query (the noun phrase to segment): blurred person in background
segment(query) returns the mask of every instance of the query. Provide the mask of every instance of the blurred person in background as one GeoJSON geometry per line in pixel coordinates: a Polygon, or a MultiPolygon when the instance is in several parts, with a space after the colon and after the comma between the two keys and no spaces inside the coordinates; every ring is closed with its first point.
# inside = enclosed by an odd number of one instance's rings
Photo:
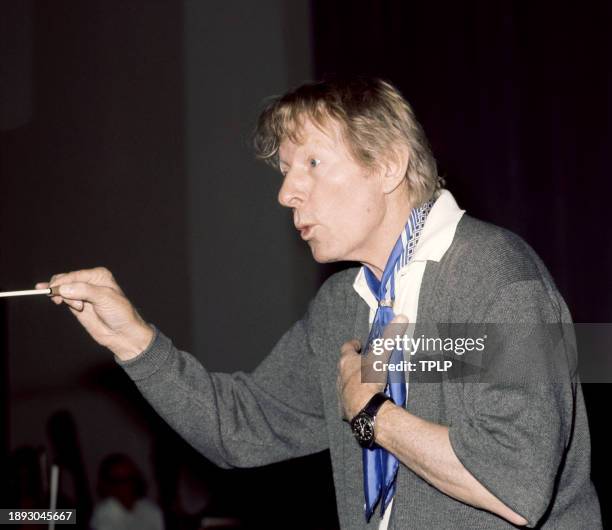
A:
{"type": "Polygon", "coordinates": [[[102,500],[95,506],[94,511],[90,524],[92,530],[164,530],[163,514],[157,505],[146,497],[146,484],[141,473],[133,461],[126,455],[117,453],[107,456],[102,462],[99,469],[98,486],[98,494],[102,500]]]}

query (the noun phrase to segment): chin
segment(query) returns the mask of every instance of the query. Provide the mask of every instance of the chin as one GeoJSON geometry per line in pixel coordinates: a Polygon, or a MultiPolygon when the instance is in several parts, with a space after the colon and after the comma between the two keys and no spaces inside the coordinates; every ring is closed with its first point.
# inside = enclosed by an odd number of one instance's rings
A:
{"type": "Polygon", "coordinates": [[[331,263],[335,262],[342,261],[342,258],[336,253],[330,251],[330,249],[325,249],[313,242],[309,242],[310,249],[314,260],[318,263],[322,264],[331,263]]]}

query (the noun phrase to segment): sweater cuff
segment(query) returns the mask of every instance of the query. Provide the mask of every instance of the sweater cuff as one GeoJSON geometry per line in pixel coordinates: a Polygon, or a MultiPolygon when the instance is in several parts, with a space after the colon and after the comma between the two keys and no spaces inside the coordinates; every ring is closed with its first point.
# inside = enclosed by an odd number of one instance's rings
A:
{"type": "Polygon", "coordinates": [[[114,359],[117,364],[122,367],[129,377],[134,381],[138,381],[149,377],[159,370],[166,360],[171,350],[171,341],[166,337],[153,325],[149,324],[154,332],[153,338],[147,348],[140,353],[135,357],[126,361],[122,360],[115,355],[114,359]]]}

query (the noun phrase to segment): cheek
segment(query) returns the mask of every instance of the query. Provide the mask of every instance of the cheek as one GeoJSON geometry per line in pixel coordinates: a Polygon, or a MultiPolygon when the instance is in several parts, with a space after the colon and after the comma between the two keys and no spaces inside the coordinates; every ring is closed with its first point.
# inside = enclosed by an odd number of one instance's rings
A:
{"type": "Polygon", "coordinates": [[[361,192],[355,191],[335,195],[326,208],[327,218],[323,222],[327,229],[329,242],[349,250],[353,247],[360,247],[381,220],[382,205],[376,203],[376,196],[361,189],[361,192]]]}
{"type": "Polygon", "coordinates": [[[335,186],[331,186],[320,195],[320,204],[324,205],[324,209],[327,214],[336,217],[353,218],[365,215],[371,215],[376,209],[375,203],[377,199],[373,186],[363,182],[363,176],[358,179],[352,179],[349,183],[345,182],[335,186]]]}

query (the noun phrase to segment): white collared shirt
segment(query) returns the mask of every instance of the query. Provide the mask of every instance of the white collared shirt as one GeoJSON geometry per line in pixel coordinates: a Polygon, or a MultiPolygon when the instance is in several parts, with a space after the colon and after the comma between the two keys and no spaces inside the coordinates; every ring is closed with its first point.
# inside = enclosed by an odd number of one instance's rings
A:
{"type": "MultiPolygon", "coordinates": [[[[429,213],[412,257],[408,263],[396,273],[395,284],[395,299],[393,310],[396,315],[403,314],[408,318],[409,323],[414,324],[417,318],[418,304],[421,285],[427,261],[439,262],[452,243],[457,226],[465,210],[460,209],[451,193],[447,190],[442,190],[429,213]]],[[[354,280],[353,287],[370,308],[369,323],[373,322],[378,304],[368,285],[362,267],[354,280]]],[[[379,526],[379,530],[387,530],[393,503],[392,499],[379,526]]],[[[414,330],[414,326],[409,326],[409,330],[414,330]]]]}

